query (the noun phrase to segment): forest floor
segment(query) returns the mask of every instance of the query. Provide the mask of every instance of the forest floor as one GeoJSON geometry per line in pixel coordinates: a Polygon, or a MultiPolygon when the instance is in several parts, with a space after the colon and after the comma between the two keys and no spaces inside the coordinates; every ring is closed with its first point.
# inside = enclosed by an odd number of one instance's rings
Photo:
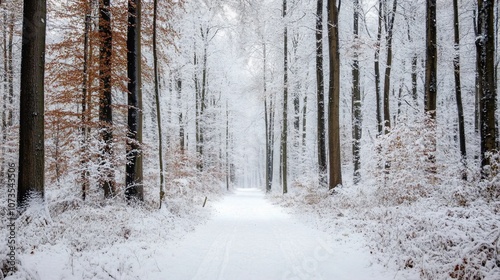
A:
{"type": "MultiPolygon", "coordinates": [[[[235,189],[233,193],[227,195],[219,201],[208,201],[206,209],[211,215],[197,217],[201,223],[192,230],[185,229],[183,237],[164,239],[160,237],[150,241],[161,221],[154,222],[154,217],[132,228],[128,240],[102,243],[99,248],[88,248],[79,252],[70,249],[62,243],[49,244],[21,255],[23,271],[6,279],[171,279],[179,280],[188,279],[257,279],[261,280],[292,279],[413,279],[407,275],[402,278],[401,272],[394,267],[384,267],[375,261],[362,235],[346,229],[330,234],[314,229],[298,220],[293,214],[288,214],[282,207],[272,204],[262,191],[257,189],[235,189]],[[140,230],[143,236],[134,233],[140,230]]],[[[132,223],[137,223],[136,219],[141,218],[141,214],[128,213],[132,223]]]]}

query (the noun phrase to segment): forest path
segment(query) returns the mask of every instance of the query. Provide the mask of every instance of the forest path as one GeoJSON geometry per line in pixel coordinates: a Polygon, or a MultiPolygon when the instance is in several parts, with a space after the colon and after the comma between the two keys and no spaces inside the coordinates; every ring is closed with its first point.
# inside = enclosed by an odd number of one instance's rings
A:
{"type": "Polygon", "coordinates": [[[150,270],[147,279],[209,279],[268,280],[287,279],[394,279],[394,272],[389,275],[378,265],[374,264],[368,251],[354,241],[340,236],[332,237],[320,231],[309,228],[286,213],[281,208],[270,203],[262,191],[255,189],[236,189],[233,194],[214,204],[216,212],[212,219],[189,234],[177,244],[161,249],[162,253],[155,257],[160,271],[154,272],[150,270]]]}

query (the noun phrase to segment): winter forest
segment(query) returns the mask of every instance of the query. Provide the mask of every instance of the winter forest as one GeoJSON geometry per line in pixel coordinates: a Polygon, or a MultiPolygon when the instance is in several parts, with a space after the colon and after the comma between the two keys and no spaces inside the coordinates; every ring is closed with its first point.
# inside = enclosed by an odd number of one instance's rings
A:
{"type": "Polygon", "coordinates": [[[500,279],[500,140],[497,104],[500,2],[489,0],[102,0],[0,0],[0,264],[0,279],[417,279],[500,279]]]}

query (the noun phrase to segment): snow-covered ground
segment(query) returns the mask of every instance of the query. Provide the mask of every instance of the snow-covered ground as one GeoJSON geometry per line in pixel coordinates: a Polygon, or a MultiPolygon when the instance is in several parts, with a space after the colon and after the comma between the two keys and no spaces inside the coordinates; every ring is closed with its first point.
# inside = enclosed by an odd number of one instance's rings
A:
{"type": "MultiPolygon", "coordinates": [[[[207,208],[214,210],[206,223],[195,227],[194,232],[181,224],[172,236],[167,236],[166,231],[159,229],[174,226],[169,223],[167,211],[157,211],[158,215],[150,215],[149,219],[139,210],[137,214],[129,213],[129,220],[119,218],[127,215],[121,215],[112,226],[118,226],[124,235],[120,240],[87,240],[87,248],[82,248],[80,252],[65,242],[52,242],[36,248],[20,256],[22,271],[6,279],[180,279],[318,279],[404,279],[394,268],[385,268],[374,260],[362,236],[347,229],[343,229],[330,234],[312,228],[297,220],[293,215],[285,213],[283,208],[272,204],[259,189],[237,189],[220,201],[208,201],[207,208]]],[[[198,216],[198,222],[203,221],[203,216],[198,216]]]]}

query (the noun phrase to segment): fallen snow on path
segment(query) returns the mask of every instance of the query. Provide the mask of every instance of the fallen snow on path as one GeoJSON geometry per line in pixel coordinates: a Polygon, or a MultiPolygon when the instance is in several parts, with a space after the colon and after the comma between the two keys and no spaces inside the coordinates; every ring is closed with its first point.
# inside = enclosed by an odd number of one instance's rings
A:
{"type": "Polygon", "coordinates": [[[373,263],[369,252],[362,248],[363,241],[354,239],[344,232],[332,237],[322,232],[307,227],[285,212],[279,207],[271,204],[265,197],[262,191],[255,189],[237,189],[234,193],[215,205],[216,213],[212,220],[198,228],[179,243],[164,249],[164,254],[158,262],[161,271],[149,274],[147,279],[247,279],[251,280],[298,279],[333,279],[337,280],[348,279],[393,279],[395,275],[384,271],[382,267],[373,263]]]}
{"type": "Polygon", "coordinates": [[[131,212],[128,219],[118,219],[114,222],[115,227],[120,223],[131,230],[130,237],[122,240],[116,240],[108,244],[101,242],[99,247],[94,246],[82,251],[76,251],[63,240],[50,244],[46,244],[30,253],[25,253],[19,256],[22,264],[20,273],[7,277],[7,279],[38,279],[42,280],[65,279],[115,279],[174,280],[195,279],[214,280],[225,279],[229,280],[330,279],[334,280],[403,279],[397,271],[390,271],[375,262],[362,237],[344,229],[329,235],[321,231],[308,227],[282,208],[271,203],[260,189],[237,189],[218,202],[208,201],[208,206],[203,210],[214,213],[204,224],[202,219],[193,231],[185,231],[182,238],[163,235],[158,229],[167,227],[184,228],[174,225],[161,215],[169,217],[166,211],[147,215],[131,212]]]}

